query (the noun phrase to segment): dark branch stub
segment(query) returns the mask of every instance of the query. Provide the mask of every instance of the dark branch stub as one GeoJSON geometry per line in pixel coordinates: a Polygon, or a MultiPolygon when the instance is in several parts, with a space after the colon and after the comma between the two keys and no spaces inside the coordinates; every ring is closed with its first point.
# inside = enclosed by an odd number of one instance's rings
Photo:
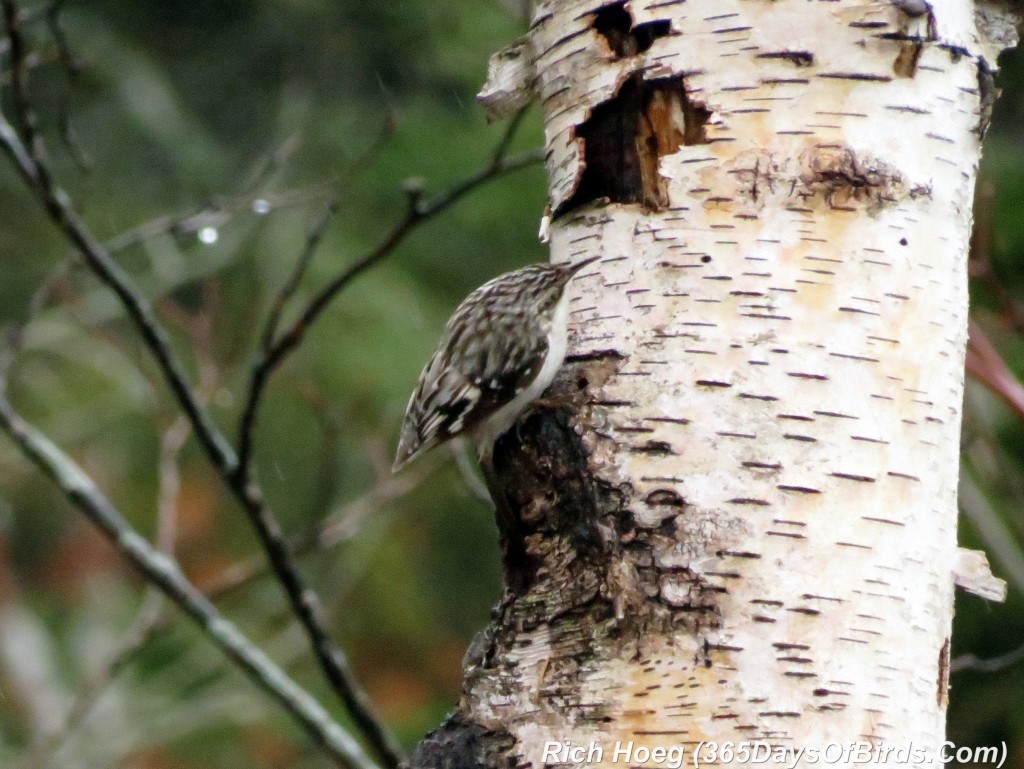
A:
{"type": "MultiPolygon", "coordinates": [[[[573,195],[554,212],[556,216],[595,201],[638,203],[654,211],[669,206],[667,184],[657,171],[660,158],[677,152],[681,146],[708,143],[705,126],[711,114],[705,106],[696,102],[687,91],[684,77],[655,79],[644,79],[642,59],[630,65],[633,72],[618,85],[616,92],[610,99],[591,108],[586,119],[575,127],[575,136],[580,148],[580,172],[573,195]]],[[[614,2],[600,7],[594,14],[591,24],[604,55],[616,59],[631,59],[649,50],[657,39],[673,34],[670,20],[660,19],[635,24],[626,2],[614,2]]]]}
{"type": "Polygon", "coordinates": [[[676,153],[680,147],[707,143],[706,124],[712,113],[687,92],[684,79],[669,78],[646,80],[636,74],[624,82],[613,98],[595,107],[589,118],[577,127],[576,134],[581,143],[583,171],[574,194],[562,207],[558,215],[605,198],[610,202],[638,203],[655,211],[669,206],[667,183],[658,170],[660,158],[676,153]]]}
{"type": "Polygon", "coordinates": [[[612,53],[618,58],[625,58],[637,55],[650,49],[656,39],[668,36],[671,32],[671,23],[667,20],[660,20],[634,25],[633,20],[626,8],[626,2],[617,2],[598,9],[591,27],[606,41],[612,53]]]}

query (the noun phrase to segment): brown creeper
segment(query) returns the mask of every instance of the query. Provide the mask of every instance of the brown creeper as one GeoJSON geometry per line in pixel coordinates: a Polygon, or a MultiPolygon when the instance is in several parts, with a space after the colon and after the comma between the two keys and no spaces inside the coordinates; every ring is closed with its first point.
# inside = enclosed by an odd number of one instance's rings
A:
{"type": "Polygon", "coordinates": [[[470,435],[476,442],[481,459],[489,459],[494,441],[512,425],[518,415],[549,386],[565,357],[569,309],[565,286],[578,271],[595,260],[596,256],[573,265],[535,264],[498,276],[474,291],[462,302],[448,322],[436,352],[422,372],[407,408],[393,470],[397,470],[423,452],[460,435],[470,435]]]}

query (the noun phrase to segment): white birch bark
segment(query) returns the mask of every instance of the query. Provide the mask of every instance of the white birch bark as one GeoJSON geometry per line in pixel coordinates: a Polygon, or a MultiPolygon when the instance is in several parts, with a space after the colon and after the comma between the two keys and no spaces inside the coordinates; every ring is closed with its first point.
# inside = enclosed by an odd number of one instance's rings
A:
{"type": "Polygon", "coordinates": [[[967,319],[966,258],[980,141],[992,102],[995,57],[1013,38],[996,11],[964,0],[921,2],[697,0],[549,0],[538,4],[529,37],[495,59],[483,100],[499,113],[524,102],[524,89],[534,90],[543,110],[550,177],[550,242],[554,262],[602,256],[573,283],[572,339],[563,389],[582,392],[573,426],[585,451],[595,505],[575,513],[600,543],[588,550],[565,524],[542,525],[567,514],[564,478],[519,513],[526,525],[525,549],[540,565],[518,586],[509,587],[498,617],[473,654],[458,715],[433,738],[471,752],[486,765],[667,765],[613,756],[616,743],[668,748],[755,740],[795,750],[834,743],[938,747],[943,741],[955,569],[976,589],[1000,592],[983,562],[958,554],[956,543],[958,445],[967,319]],[[586,176],[607,172],[586,144],[609,110],[637,114],[639,182],[632,202],[586,176]],[[548,742],[603,746],[603,755],[543,755],[548,742]],[[490,747],[471,749],[452,734],[466,727],[490,747]]]}

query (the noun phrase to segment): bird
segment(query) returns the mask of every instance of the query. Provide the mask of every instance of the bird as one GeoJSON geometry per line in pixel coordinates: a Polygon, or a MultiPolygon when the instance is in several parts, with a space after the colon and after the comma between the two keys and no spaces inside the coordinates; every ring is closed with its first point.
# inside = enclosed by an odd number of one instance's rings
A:
{"type": "Polygon", "coordinates": [[[395,473],[429,449],[461,436],[472,437],[481,463],[489,462],[495,441],[515,423],[517,416],[551,384],[566,355],[569,310],[566,286],[577,273],[600,257],[592,257],[573,264],[536,263],[498,276],[473,291],[460,304],[447,323],[435,353],[423,369],[406,409],[393,469],[395,473]]]}

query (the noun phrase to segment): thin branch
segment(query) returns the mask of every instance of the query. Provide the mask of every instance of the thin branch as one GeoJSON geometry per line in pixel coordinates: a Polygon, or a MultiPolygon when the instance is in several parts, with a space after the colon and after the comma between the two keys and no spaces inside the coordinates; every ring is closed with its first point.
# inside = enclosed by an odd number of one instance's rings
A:
{"type": "Polygon", "coordinates": [[[28,71],[26,64],[26,45],[21,30],[21,21],[17,7],[13,0],[2,0],[1,4],[9,43],[11,70],[11,95],[19,134],[24,144],[33,150],[37,149],[36,117],[30,108],[27,93],[28,71]]]}
{"type": "Polygon", "coordinates": [[[954,673],[966,670],[974,670],[986,673],[1000,672],[1024,660],[1024,644],[1016,649],[993,658],[983,659],[971,654],[961,655],[951,661],[950,670],[954,673]]]}
{"type": "Polygon", "coordinates": [[[444,211],[467,194],[483,184],[509,172],[516,171],[538,162],[543,156],[540,150],[527,152],[482,170],[423,205],[415,204],[410,206],[405,217],[374,250],[367,254],[333,279],[307,306],[300,317],[278,338],[267,357],[267,366],[274,367],[303,341],[306,332],[338,294],[353,280],[392,252],[416,226],[444,211]]]}
{"type": "MultiPolygon", "coordinates": [[[[329,204],[308,235],[305,246],[293,269],[292,273],[275,298],[267,317],[260,338],[260,346],[261,354],[266,355],[272,346],[280,324],[280,320],[287,304],[300,284],[316,251],[326,232],[328,226],[338,209],[337,201],[329,204]]],[[[246,403],[246,407],[240,421],[238,444],[239,467],[238,474],[243,477],[248,475],[252,452],[252,443],[254,435],[254,422],[257,413],[258,401],[250,398],[246,403]]]]}
{"type": "Polygon", "coordinates": [[[65,496],[101,530],[115,547],[143,576],[189,616],[210,639],[260,687],[288,711],[300,724],[309,736],[341,765],[355,769],[375,769],[375,764],[352,737],[320,705],[218,611],[202,593],[186,579],[175,562],[162,554],[136,532],[79,466],[40,431],[24,420],[13,408],[0,389],[0,426],[29,460],[60,487],[65,496]]]}
{"type": "MultiPolygon", "coordinates": [[[[161,622],[165,601],[161,592],[150,585],[131,629],[116,651],[110,656],[100,671],[78,689],[59,729],[45,736],[29,749],[18,769],[40,769],[48,765],[70,737],[80,729],[103,694],[154,635],[161,622]]],[[[160,554],[172,559],[176,536],[177,506],[180,488],[179,454],[191,432],[187,419],[180,414],[161,439],[156,547],[160,554]]],[[[204,388],[208,394],[214,382],[210,381],[210,388],[204,388]]]]}
{"type": "Polygon", "coordinates": [[[205,227],[222,227],[235,215],[247,210],[263,216],[277,210],[331,199],[336,196],[339,187],[362,172],[394,132],[393,120],[389,117],[368,149],[341,176],[328,178],[312,185],[270,193],[261,189],[261,185],[293,154],[298,144],[296,137],[289,137],[276,148],[262,156],[255,168],[249,173],[240,193],[229,196],[216,196],[208,206],[194,207],[174,215],[164,215],[138,225],[107,240],[104,245],[109,253],[117,253],[161,235],[183,236],[196,234],[205,227]]]}
{"type": "Polygon", "coordinates": [[[81,68],[71,48],[70,44],[61,24],[60,15],[66,3],[65,0],[55,0],[47,6],[43,6],[42,13],[44,13],[47,27],[58,49],[61,62],[69,79],[73,81],[81,74],[81,68]]]}
{"type": "MultiPolygon", "coordinates": [[[[83,254],[88,264],[117,294],[137,325],[147,346],[154,352],[181,405],[216,468],[249,517],[299,620],[309,637],[316,658],[329,682],[349,709],[354,720],[389,768],[397,766],[400,760],[396,745],[369,710],[368,697],[355,682],[345,656],[330,640],[321,620],[317,597],[304,584],[290,555],[279,525],[265,504],[258,486],[240,479],[235,472],[236,461],[233,450],[214,425],[207,411],[199,406],[170,348],[168,334],[156,319],[149,305],[99,243],[90,236],[71,210],[63,193],[53,196],[48,186],[38,186],[48,210],[83,254]]],[[[20,155],[17,137],[0,123],[0,140],[15,156],[20,155]]],[[[253,661],[223,645],[233,661],[250,670],[253,661]]],[[[258,654],[265,659],[257,649],[247,654],[258,654]]]]}
{"type": "Polygon", "coordinates": [[[193,235],[208,226],[221,227],[236,214],[244,210],[252,210],[262,215],[278,209],[302,205],[311,201],[318,201],[327,197],[334,185],[329,180],[308,187],[272,194],[249,192],[236,196],[217,199],[213,205],[200,208],[193,208],[172,216],[161,216],[136,226],[106,241],[105,246],[108,253],[117,253],[161,235],[193,235]]]}
{"type": "Polygon", "coordinates": [[[30,298],[27,311],[23,320],[9,324],[3,331],[4,338],[0,340],[0,392],[3,391],[11,367],[24,342],[24,331],[27,326],[43,309],[61,282],[68,274],[72,265],[70,262],[62,262],[55,267],[41,283],[30,298]]]}
{"type": "Polygon", "coordinates": [[[276,340],[268,351],[260,353],[251,373],[249,392],[240,425],[239,445],[246,447],[246,454],[231,479],[232,486],[243,490],[241,500],[257,531],[276,576],[288,593],[297,616],[306,628],[321,668],[349,709],[354,721],[368,737],[378,756],[391,769],[400,763],[401,751],[369,709],[369,699],[351,674],[347,659],[329,640],[323,629],[317,596],[302,584],[279,525],[263,500],[258,487],[251,477],[251,457],[256,419],[259,407],[269,376],[281,362],[302,340],[306,331],[338,293],[357,276],[392,252],[416,226],[442,212],[473,190],[486,182],[539,161],[543,155],[537,150],[494,163],[423,205],[413,199],[405,217],[374,250],[352,265],[318,294],[298,319],[276,340]]]}
{"type": "MultiPolygon", "coordinates": [[[[389,474],[363,495],[350,502],[340,506],[315,526],[292,541],[291,550],[299,558],[315,553],[327,551],[355,537],[365,519],[380,512],[385,505],[408,494],[436,473],[446,462],[443,453],[427,457],[408,472],[396,476],[389,474]]],[[[269,573],[270,568],[265,557],[256,556],[235,563],[201,586],[205,594],[214,601],[269,573]]]]}
{"type": "Polygon", "coordinates": [[[317,594],[305,585],[301,577],[287,541],[276,518],[262,497],[262,493],[254,481],[233,476],[231,482],[233,490],[241,489],[241,501],[266,553],[275,577],[285,590],[295,614],[306,633],[322,673],[347,708],[353,721],[362,732],[387,769],[395,769],[403,761],[401,748],[372,712],[368,695],[355,679],[345,654],[331,641],[322,618],[322,608],[317,594]]]}
{"type": "Polygon", "coordinates": [[[1011,370],[1001,355],[976,321],[972,318],[969,322],[969,339],[966,357],[966,369],[968,373],[985,386],[1015,412],[1020,419],[1024,419],[1024,387],[1011,370]]]}
{"type": "Polygon", "coordinates": [[[306,627],[316,655],[324,672],[349,709],[354,721],[368,737],[378,756],[391,769],[401,761],[401,751],[369,709],[369,699],[351,675],[347,660],[322,631],[319,602],[315,594],[302,585],[278,523],[263,501],[257,485],[251,478],[251,459],[255,426],[259,408],[269,377],[287,355],[299,345],[307,329],[341,290],[357,276],[392,252],[416,226],[434,217],[486,182],[539,161],[542,157],[541,151],[529,152],[507,160],[503,154],[518,123],[514,122],[507,131],[489,165],[425,204],[420,204],[417,196],[411,196],[406,215],[375,249],[349,267],[319,293],[296,321],[268,347],[261,350],[252,369],[249,388],[239,427],[239,462],[231,483],[244,489],[242,501],[261,539],[276,577],[286,589],[299,619],[306,627]]]}
{"type": "Polygon", "coordinates": [[[494,169],[505,159],[512,144],[525,117],[530,110],[531,105],[527,104],[519,109],[511,118],[501,138],[493,151],[489,168],[494,169]]]}
{"type": "MultiPolygon", "coordinates": [[[[368,169],[387,143],[394,135],[396,127],[395,115],[388,113],[380,129],[366,149],[349,167],[333,178],[318,185],[326,192],[331,192],[333,198],[343,188],[368,169]]],[[[243,194],[253,197],[264,182],[293,155],[300,145],[300,141],[298,135],[292,135],[283,141],[277,148],[263,156],[252,171],[247,176],[247,180],[242,186],[243,194]]],[[[267,213],[268,208],[257,213],[267,213]]],[[[264,204],[270,202],[263,199],[264,204]]]]}
{"type": "Polygon", "coordinates": [[[365,149],[347,168],[341,180],[341,184],[350,184],[363,173],[371,167],[383,151],[387,144],[395,135],[398,124],[397,111],[390,104],[380,127],[373,140],[365,149]]]}
{"type": "MultiPolygon", "coordinates": [[[[282,287],[275,299],[267,318],[260,339],[262,351],[267,351],[271,346],[280,324],[280,319],[286,305],[298,287],[314,255],[326,232],[328,226],[339,209],[337,201],[333,201],[326,208],[308,235],[305,246],[288,280],[282,287]]],[[[240,450],[240,455],[246,455],[245,451],[240,450]]]]}
{"type": "MultiPolygon", "coordinates": [[[[12,160],[25,181],[36,193],[49,216],[78,251],[89,268],[116,295],[153,355],[179,404],[188,417],[199,440],[213,464],[223,475],[228,476],[234,472],[237,462],[233,449],[213,421],[208,412],[199,405],[177,356],[172,351],[169,334],[154,313],[149,302],[137,288],[128,274],[111,258],[109,253],[91,233],[75,212],[66,193],[55,184],[48,168],[31,144],[23,143],[7,121],[0,119],[0,144],[12,160]]],[[[0,0],[6,12],[12,0],[0,0]]]]}
{"type": "MultiPolygon", "coordinates": [[[[346,656],[331,641],[324,625],[317,597],[300,576],[277,520],[264,502],[260,488],[250,477],[238,473],[238,461],[233,449],[214,422],[209,412],[200,405],[171,346],[169,334],[157,318],[148,301],[76,214],[66,193],[57,186],[35,143],[25,145],[5,120],[0,125],[0,143],[11,158],[27,184],[34,190],[49,215],[79,252],[91,271],[115,293],[158,363],[163,374],[212,464],[247,514],[299,621],[306,633],[325,677],[349,710],[354,722],[362,731],[388,769],[396,768],[401,759],[400,748],[370,711],[367,695],[354,680],[346,656]]],[[[13,0],[0,0],[9,17],[13,12],[13,0]]],[[[233,658],[241,664],[252,664],[236,654],[233,658]]],[[[28,106],[15,102],[18,109],[28,106]]]]}
{"type": "MultiPolygon", "coordinates": [[[[63,146],[80,171],[87,172],[91,166],[91,160],[82,146],[74,129],[71,118],[71,99],[73,90],[81,72],[81,68],[72,50],[68,39],[61,24],[60,15],[65,4],[64,0],[56,0],[48,4],[36,6],[37,12],[44,20],[55,48],[54,59],[65,73],[66,85],[59,94],[58,119],[59,133],[63,146]]],[[[21,13],[24,25],[27,13],[21,13]]]]}
{"type": "MultiPolygon", "coordinates": [[[[120,646],[96,675],[77,691],[61,728],[43,738],[28,750],[18,769],[38,769],[47,765],[71,735],[81,728],[99,699],[109,686],[166,623],[163,619],[165,599],[159,589],[151,585],[131,629],[120,646]]],[[[191,433],[191,427],[185,416],[179,414],[163,435],[160,446],[159,477],[157,507],[156,551],[172,560],[177,526],[177,509],[181,485],[178,457],[191,433]]],[[[200,367],[201,377],[198,394],[204,407],[216,388],[218,371],[212,362],[212,341],[208,324],[194,322],[189,329],[196,349],[202,351],[204,360],[200,367]]],[[[28,321],[40,310],[51,285],[61,273],[56,273],[54,277],[42,284],[30,303],[28,321]]],[[[7,371],[0,368],[0,385],[7,371]]]]}
{"type": "MultiPolygon", "coordinates": [[[[355,722],[388,767],[397,766],[402,753],[368,708],[368,699],[353,678],[344,654],[332,643],[320,618],[320,605],[315,593],[306,587],[298,571],[277,520],[264,501],[260,487],[251,476],[247,460],[242,464],[210,415],[199,403],[170,344],[169,335],[133,282],[79,218],[67,194],[54,182],[37,135],[24,143],[11,126],[0,118],[0,144],[52,219],[78,251],[91,271],[115,293],[155,359],[213,466],[246,512],[268,557],[275,574],[287,594],[293,610],[305,630],[324,675],[347,706],[355,722]]],[[[300,342],[305,329],[348,282],[392,250],[415,225],[434,216],[483,182],[538,160],[538,152],[505,162],[497,153],[492,165],[423,206],[413,197],[406,218],[391,233],[381,246],[337,277],[263,357],[267,364],[255,367],[246,409],[253,412],[252,425],[267,376],[286,354],[300,342]]],[[[9,30],[13,36],[18,33],[13,0],[0,0],[14,23],[9,30]]],[[[15,106],[24,117],[28,109],[27,101],[15,99],[15,106]]]]}
{"type": "Polygon", "coordinates": [[[258,155],[244,176],[240,188],[242,196],[253,196],[276,175],[278,171],[286,167],[289,162],[301,146],[301,137],[299,133],[292,133],[272,147],[258,155]]]}
{"type": "MultiPolygon", "coordinates": [[[[427,456],[407,472],[397,476],[387,473],[373,488],[354,500],[339,507],[311,530],[293,540],[291,547],[296,556],[302,557],[327,551],[355,537],[366,519],[379,513],[387,504],[408,494],[436,473],[446,462],[443,453],[427,456]]],[[[220,599],[271,573],[271,569],[265,557],[253,556],[230,566],[210,580],[198,586],[212,602],[220,599]]],[[[138,648],[132,654],[140,650],[168,626],[166,619],[162,619],[140,640],[138,648]]]]}
{"type": "Polygon", "coordinates": [[[974,478],[972,463],[968,460],[959,479],[958,501],[960,509],[967,517],[984,544],[986,552],[990,553],[1002,569],[1002,576],[1006,576],[1015,590],[1024,593],[1024,553],[1015,535],[1005,524],[974,478]]]}
{"type": "Polygon", "coordinates": [[[17,769],[41,769],[49,764],[55,755],[61,750],[67,739],[80,729],[107,688],[127,667],[141,649],[149,642],[160,626],[160,606],[148,597],[153,594],[147,593],[147,598],[133,626],[120,646],[107,661],[102,670],[75,693],[71,706],[60,729],[44,737],[28,749],[17,769]]]}

